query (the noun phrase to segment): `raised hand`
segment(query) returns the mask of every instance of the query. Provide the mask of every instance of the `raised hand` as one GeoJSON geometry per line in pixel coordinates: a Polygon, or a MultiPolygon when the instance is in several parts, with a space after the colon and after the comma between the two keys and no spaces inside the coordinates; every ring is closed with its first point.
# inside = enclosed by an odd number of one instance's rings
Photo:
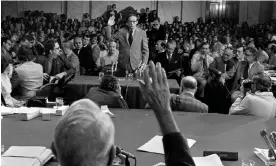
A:
{"type": "Polygon", "coordinates": [[[115,23],[115,16],[114,15],[110,17],[108,21],[108,25],[110,26],[113,26],[115,23]]]}
{"type": "Polygon", "coordinates": [[[151,61],[148,66],[144,71],[143,76],[144,74],[144,80],[145,84],[140,81],[140,85],[142,93],[145,99],[154,110],[162,111],[160,110],[165,109],[166,109],[170,107],[169,100],[170,100],[170,96],[169,87],[166,74],[164,69],[162,68],[160,63],[157,63],[156,68],[153,62],[151,61]],[[152,77],[152,82],[151,80],[152,77]]]}

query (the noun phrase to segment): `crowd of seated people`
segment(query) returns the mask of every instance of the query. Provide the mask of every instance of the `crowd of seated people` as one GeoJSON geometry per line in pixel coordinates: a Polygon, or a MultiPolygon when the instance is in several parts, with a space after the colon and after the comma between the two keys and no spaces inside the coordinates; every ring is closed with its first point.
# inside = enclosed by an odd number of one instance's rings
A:
{"type": "MultiPolygon", "coordinates": [[[[145,13],[137,13],[139,19],[137,26],[147,32],[149,52],[149,61],[151,60],[155,63],[160,62],[164,68],[169,79],[176,79],[179,84],[184,77],[189,76],[193,76],[197,81],[197,89],[194,95],[196,99],[206,104],[209,108],[209,112],[228,113],[231,106],[240,94],[241,80],[246,79],[251,80],[255,74],[262,73],[266,68],[276,67],[276,40],[275,29],[276,21],[272,20],[265,24],[260,24],[248,26],[246,22],[240,26],[232,21],[227,19],[221,21],[217,19],[204,21],[201,17],[195,22],[182,22],[177,15],[170,24],[168,20],[160,20],[155,10],[151,11],[147,8],[145,13]],[[220,102],[224,106],[218,106],[220,102]],[[165,21],[163,25],[160,23],[165,21]]],[[[121,27],[125,26],[122,12],[116,12],[116,4],[102,16],[91,20],[89,15],[85,14],[82,20],[60,17],[53,14],[44,15],[44,12],[26,12],[24,17],[16,18],[8,16],[2,21],[1,32],[1,43],[2,47],[1,52],[1,59],[3,58],[15,68],[10,79],[12,92],[18,95],[17,97],[26,100],[35,95],[35,91],[44,84],[49,83],[51,77],[61,79],[73,74],[76,75],[97,75],[105,66],[116,63],[120,56],[118,50],[119,45],[117,41],[110,41],[104,38],[106,30],[105,30],[109,17],[115,15],[115,24],[111,29],[112,34],[118,32],[121,27]],[[29,65],[34,65],[33,69],[22,71],[29,65]],[[35,68],[39,68],[32,77],[27,74],[33,72],[35,68]],[[41,65],[42,71],[43,84],[41,84],[41,65]]]]}

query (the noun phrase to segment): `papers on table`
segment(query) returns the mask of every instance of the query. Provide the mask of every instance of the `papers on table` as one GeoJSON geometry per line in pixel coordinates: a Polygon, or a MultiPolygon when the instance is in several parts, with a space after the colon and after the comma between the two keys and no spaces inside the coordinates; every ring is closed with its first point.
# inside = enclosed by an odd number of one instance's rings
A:
{"type": "Polygon", "coordinates": [[[4,166],[41,166],[43,165],[54,156],[51,150],[46,148],[47,147],[33,146],[12,146],[2,155],[1,160],[1,165],[4,166]]]}
{"type": "MultiPolygon", "coordinates": [[[[140,151],[144,151],[153,153],[164,154],[164,152],[162,140],[163,137],[158,135],[157,135],[154,137],[149,141],[137,149],[140,151]]],[[[196,141],[192,139],[187,139],[187,141],[189,148],[190,148],[194,145],[196,141]]]]}
{"type": "Polygon", "coordinates": [[[1,115],[7,115],[14,114],[18,114],[18,118],[21,120],[30,120],[41,115],[42,115],[42,120],[50,120],[50,114],[55,114],[58,116],[62,116],[66,112],[69,107],[70,106],[62,106],[58,108],[57,107],[51,108],[32,107],[26,107],[14,108],[1,106],[1,115]]]}
{"type": "MultiPolygon", "coordinates": [[[[268,149],[262,149],[256,148],[255,147],[254,152],[265,164],[265,165],[269,165],[274,166],[272,165],[276,166],[276,161],[274,159],[270,159],[268,155],[268,149]]],[[[275,151],[276,153],[276,150],[275,151]]]]}
{"type": "MultiPolygon", "coordinates": [[[[208,156],[202,157],[193,157],[194,162],[196,166],[223,166],[223,165],[220,158],[217,154],[213,154],[208,156]]],[[[165,166],[165,163],[161,162],[155,165],[152,166],[165,166]]]]}

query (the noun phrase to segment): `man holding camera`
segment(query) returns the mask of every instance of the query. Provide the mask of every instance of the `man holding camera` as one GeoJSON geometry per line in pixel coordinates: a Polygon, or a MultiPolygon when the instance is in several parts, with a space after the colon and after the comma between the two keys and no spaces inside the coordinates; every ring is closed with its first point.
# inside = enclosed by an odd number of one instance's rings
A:
{"type": "Polygon", "coordinates": [[[247,48],[245,51],[245,61],[242,61],[238,62],[234,78],[234,81],[232,87],[232,93],[231,97],[232,101],[235,101],[236,99],[240,94],[239,88],[242,80],[252,80],[253,76],[254,75],[258,73],[262,73],[264,72],[264,68],[258,61],[258,51],[254,48],[247,48]]]}
{"type": "Polygon", "coordinates": [[[241,92],[237,99],[236,100],[232,105],[230,109],[229,114],[238,115],[249,115],[256,116],[264,118],[275,118],[276,114],[276,100],[271,91],[270,93],[271,85],[272,87],[271,79],[269,76],[263,73],[259,73],[255,75],[254,75],[251,82],[242,83],[240,90],[241,92]],[[244,94],[244,86],[248,86],[249,84],[251,90],[245,96],[244,94]]]}

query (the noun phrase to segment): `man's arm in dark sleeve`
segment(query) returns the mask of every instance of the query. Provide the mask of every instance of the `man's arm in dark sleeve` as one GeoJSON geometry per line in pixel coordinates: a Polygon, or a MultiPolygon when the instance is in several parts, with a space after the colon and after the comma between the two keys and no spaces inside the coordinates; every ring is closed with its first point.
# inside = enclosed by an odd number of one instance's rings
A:
{"type": "Polygon", "coordinates": [[[189,149],[186,139],[183,137],[181,133],[177,132],[173,133],[171,133],[164,135],[163,140],[163,144],[165,155],[165,160],[166,166],[195,166],[195,164],[191,155],[189,149]]]}

